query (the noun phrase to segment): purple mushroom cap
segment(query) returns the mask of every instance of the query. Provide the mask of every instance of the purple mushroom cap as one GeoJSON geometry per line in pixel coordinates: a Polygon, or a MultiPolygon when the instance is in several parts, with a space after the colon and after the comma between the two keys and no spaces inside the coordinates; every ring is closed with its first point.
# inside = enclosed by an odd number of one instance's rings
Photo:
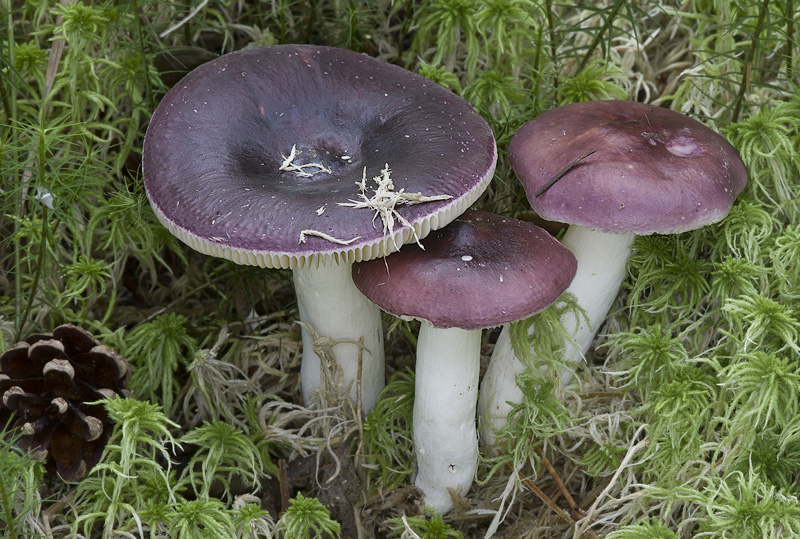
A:
{"type": "MultiPolygon", "coordinates": [[[[305,45],[280,45],[244,50],[225,55],[196,68],[166,94],[152,117],[144,142],[143,167],[147,194],[158,219],[174,234],[198,251],[252,265],[287,268],[308,263],[312,259],[350,262],[374,258],[394,250],[392,239],[385,236],[381,221],[372,210],[337,205],[360,199],[359,181],[366,177],[368,198],[372,193],[372,179],[388,164],[395,190],[427,196],[450,195],[449,199],[410,205],[397,205],[396,211],[411,223],[420,237],[448,223],[477,199],[492,178],[497,155],[492,130],[467,102],[427,79],[374,58],[343,49],[305,45]],[[293,165],[320,164],[302,169],[312,175],[279,169],[294,151],[293,165]],[[315,235],[299,241],[303,230],[313,230],[350,243],[344,246],[315,235]]],[[[397,245],[413,240],[413,231],[396,222],[395,233],[397,245]]]]}
{"type": "Polygon", "coordinates": [[[509,155],[512,166],[523,185],[532,208],[544,219],[580,225],[607,232],[643,234],[680,232],[695,229],[720,220],[729,212],[736,197],[743,189],[747,180],[747,172],[734,147],[720,135],[701,123],[680,113],[655,106],[633,102],[612,100],[569,104],[543,113],[521,128],[509,144],[509,155]],[[596,152],[579,161],[549,188],[537,197],[536,192],[574,160],[596,149],[596,152]]]}
{"type": "Polygon", "coordinates": [[[548,307],[567,288],[576,272],[577,262],[573,254],[541,228],[532,223],[469,209],[447,226],[430,234],[424,242],[424,251],[416,245],[405,245],[402,250],[387,257],[357,264],[353,268],[353,280],[362,293],[384,310],[393,315],[427,320],[436,328],[480,329],[499,325],[526,317],[548,307]]]}

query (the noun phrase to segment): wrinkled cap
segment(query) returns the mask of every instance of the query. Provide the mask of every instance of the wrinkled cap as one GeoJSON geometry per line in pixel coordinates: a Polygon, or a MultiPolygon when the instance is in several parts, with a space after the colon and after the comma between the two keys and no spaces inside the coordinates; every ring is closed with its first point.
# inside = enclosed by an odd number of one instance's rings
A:
{"type": "Polygon", "coordinates": [[[626,101],[597,101],[571,104],[545,112],[521,128],[510,143],[509,155],[512,166],[523,185],[532,208],[545,219],[579,225],[608,232],[645,234],[680,232],[695,229],[720,220],[729,212],[736,197],[746,185],[747,172],[735,149],[723,137],[699,122],[680,113],[655,106],[626,101]],[[548,189],[538,196],[534,196],[547,182],[574,161],[593,150],[597,151],[579,161],[548,189]]]}
{"type": "Polygon", "coordinates": [[[364,295],[384,310],[396,316],[423,319],[440,328],[482,329],[517,320],[538,312],[554,302],[569,285],[575,275],[577,263],[572,253],[541,228],[531,223],[475,210],[468,210],[446,227],[431,233],[424,242],[424,251],[416,245],[408,245],[386,258],[355,264],[352,271],[354,283],[364,295]]]}
{"type": "Polygon", "coordinates": [[[153,115],[146,134],[143,151],[143,169],[147,194],[158,219],[175,235],[198,251],[244,264],[288,268],[314,261],[359,261],[378,257],[415,238],[409,228],[402,225],[399,215],[409,222],[420,237],[450,221],[476,200],[492,179],[497,153],[491,129],[466,101],[427,79],[374,58],[343,49],[303,45],[280,45],[238,51],[199,66],[168,92],[153,115]],[[338,205],[374,197],[374,180],[388,164],[393,192],[418,193],[425,197],[448,194],[447,200],[395,205],[394,241],[384,233],[383,221],[373,210],[338,205]],[[322,237],[351,241],[346,245],[322,237]],[[364,191],[356,184],[366,178],[364,191]]]}

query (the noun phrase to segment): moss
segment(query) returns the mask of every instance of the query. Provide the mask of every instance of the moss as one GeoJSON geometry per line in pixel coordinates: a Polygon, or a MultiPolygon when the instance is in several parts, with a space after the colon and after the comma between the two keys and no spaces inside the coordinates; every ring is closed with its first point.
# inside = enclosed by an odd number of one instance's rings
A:
{"type": "MultiPolygon", "coordinates": [[[[125,0],[102,3],[4,2],[0,62],[0,331],[4,348],[20,336],[70,322],[86,325],[133,364],[136,401],[108,404],[118,423],[102,462],[81,484],[67,485],[43,477],[39,466],[4,441],[0,449],[0,477],[23,477],[21,482],[0,484],[0,514],[6,535],[142,535],[261,537],[288,536],[279,511],[308,506],[312,518],[293,520],[295,537],[336,530],[337,516],[315,505],[320,476],[343,482],[337,463],[349,458],[361,496],[355,508],[367,535],[387,533],[386,519],[407,515],[409,533],[477,537],[490,533],[547,537],[572,534],[576,526],[524,490],[522,480],[533,481],[546,495],[561,491],[543,466],[545,456],[586,515],[578,526],[609,537],[774,537],[797,533],[798,390],[800,255],[800,95],[797,82],[797,3],[688,0],[679,8],[610,1],[590,5],[520,0],[392,0],[156,3],[125,0]],[[499,144],[497,177],[476,206],[516,217],[534,218],[506,157],[508,142],[519,127],[545,109],[589,98],[628,98],[680,110],[721,131],[739,152],[749,171],[749,184],[726,219],[695,233],[637,238],[622,291],[574,383],[559,385],[560,311],[517,326],[515,344],[547,358],[519,379],[528,400],[516,407],[499,453],[484,454],[479,483],[448,516],[418,517],[424,506],[407,489],[414,466],[410,427],[413,333],[405,324],[388,342],[390,385],[373,413],[363,421],[349,402],[316,411],[298,406],[299,333],[289,278],[278,271],[261,271],[194,254],[163,229],[148,206],[139,169],[143,132],[165,86],[152,58],[175,47],[193,47],[217,54],[266,43],[314,43],[352,48],[421,73],[469,100],[493,127],[499,144]],[[531,322],[538,337],[527,340],[531,322]]],[[[487,331],[483,351],[488,357],[494,335],[487,331]]]]}

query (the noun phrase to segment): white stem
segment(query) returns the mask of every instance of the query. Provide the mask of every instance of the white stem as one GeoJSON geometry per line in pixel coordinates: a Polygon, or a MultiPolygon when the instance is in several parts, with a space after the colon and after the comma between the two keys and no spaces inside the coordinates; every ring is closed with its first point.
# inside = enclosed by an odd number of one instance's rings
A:
{"type": "MultiPolygon", "coordinates": [[[[568,342],[564,360],[573,363],[585,361],[584,357],[616,297],[625,278],[627,262],[635,234],[613,234],[578,226],[570,226],[561,241],[575,256],[578,262],[577,274],[565,292],[572,293],[576,298],[578,304],[585,310],[586,318],[580,317],[580,323],[576,329],[574,315],[568,314],[562,318],[562,323],[577,347],[568,342]]],[[[567,373],[561,377],[565,385],[571,378],[571,374],[567,373]]]]}
{"type": "Polygon", "coordinates": [[[508,402],[519,402],[523,396],[521,390],[516,383],[516,377],[524,371],[524,365],[517,358],[513,351],[508,325],[504,325],[496,343],[486,371],[481,382],[478,409],[481,444],[485,447],[491,446],[495,441],[494,431],[503,427],[506,423],[507,416],[512,407],[508,402]]]}
{"type": "Polygon", "coordinates": [[[438,329],[423,321],[418,340],[415,373],[416,378],[413,423],[413,433],[418,469],[415,485],[425,492],[425,505],[433,506],[440,515],[453,507],[448,489],[452,488],[463,496],[469,490],[477,468],[477,437],[475,418],[480,365],[481,330],[438,329]]]}
{"type": "MultiPolygon", "coordinates": [[[[312,264],[292,270],[300,319],[307,327],[302,327],[303,357],[301,368],[301,382],[304,401],[308,403],[312,392],[321,386],[321,361],[314,349],[314,338],[310,328],[315,332],[318,338],[328,338],[334,341],[332,349],[345,386],[350,385],[350,396],[356,403],[359,348],[357,344],[360,337],[364,336],[362,359],[361,390],[363,411],[367,412],[374,407],[378,394],[384,385],[384,346],[380,312],[379,308],[362,295],[352,282],[351,264],[321,263],[317,266],[312,264]]],[[[318,345],[326,346],[324,341],[317,341],[318,345]]]]}
{"type": "MultiPolygon", "coordinates": [[[[560,320],[576,344],[567,343],[564,357],[567,362],[576,364],[582,361],[618,293],[626,274],[626,266],[635,234],[613,234],[571,225],[561,241],[575,256],[578,263],[576,275],[566,291],[575,295],[578,303],[585,311],[586,318],[580,318],[580,324],[576,327],[575,316],[570,312],[560,320]]],[[[507,402],[519,402],[523,394],[516,384],[516,377],[525,369],[513,352],[507,326],[504,327],[496,344],[482,383],[479,407],[481,419],[481,443],[486,446],[494,444],[494,431],[504,426],[511,407],[507,402]]],[[[573,376],[568,370],[562,373],[562,383],[567,384],[573,376]]]]}

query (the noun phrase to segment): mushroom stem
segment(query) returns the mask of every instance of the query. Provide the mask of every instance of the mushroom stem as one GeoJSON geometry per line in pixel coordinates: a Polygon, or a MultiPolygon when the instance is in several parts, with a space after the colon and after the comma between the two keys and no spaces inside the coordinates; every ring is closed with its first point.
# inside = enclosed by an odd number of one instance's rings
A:
{"type": "MultiPolygon", "coordinates": [[[[577,325],[575,316],[570,312],[560,319],[567,333],[572,336],[572,342],[567,342],[563,357],[567,363],[576,364],[582,361],[613,302],[626,275],[626,266],[635,234],[616,234],[599,231],[576,225],[571,225],[561,241],[575,256],[578,262],[576,275],[565,293],[574,293],[578,304],[585,312],[585,317],[581,316],[577,325]]],[[[511,406],[507,402],[519,402],[523,395],[516,383],[516,377],[524,371],[525,367],[514,354],[507,324],[499,336],[482,382],[479,407],[481,417],[481,441],[484,446],[493,445],[495,431],[505,425],[511,406]]],[[[567,384],[572,376],[572,371],[565,371],[562,375],[562,383],[567,384]]]]}
{"type": "MultiPolygon", "coordinates": [[[[321,262],[294,268],[293,275],[300,319],[303,323],[302,331],[303,357],[301,367],[301,382],[304,401],[308,403],[313,391],[319,389],[322,383],[321,359],[317,351],[324,356],[332,354],[341,370],[341,380],[345,387],[350,386],[350,396],[356,403],[359,354],[359,338],[363,336],[361,387],[362,407],[365,413],[372,409],[384,384],[384,348],[380,310],[354,286],[351,275],[352,263],[321,262]]],[[[336,365],[329,365],[328,369],[335,373],[336,365]]]]}
{"type": "MultiPolygon", "coordinates": [[[[566,345],[565,360],[570,363],[579,363],[583,361],[600,326],[605,319],[626,275],[626,268],[632,244],[636,235],[632,233],[624,234],[609,233],[574,225],[569,227],[562,240],[562,244],[572,251],[578,261],[578,267],[575,278],[565,292],[574,294],[578,304],[585,312],[585,317],[579,317],[580,323],[576,328],[576,318],[569,313],[562,318],[562,323],[574,342],[566,345]]],[[[572,372],[564,372],[562,376],[562,383],[567,384],[572,376],[572,372]]]]}
{"type": "Polygon", "coordinates": [[[418,470],[415,485],[425,492],[425,505],[433,506],[438,513],[444,513],[453,507],[448,487],[464,495],[470,487],[476,471],[478,453],[475,420],[480,363],[481,330],[467,330],[456,328],[438,329],[423,320],[418,338],[415,383],[415,396],[413,416],[413,432],[418,470]]]}

